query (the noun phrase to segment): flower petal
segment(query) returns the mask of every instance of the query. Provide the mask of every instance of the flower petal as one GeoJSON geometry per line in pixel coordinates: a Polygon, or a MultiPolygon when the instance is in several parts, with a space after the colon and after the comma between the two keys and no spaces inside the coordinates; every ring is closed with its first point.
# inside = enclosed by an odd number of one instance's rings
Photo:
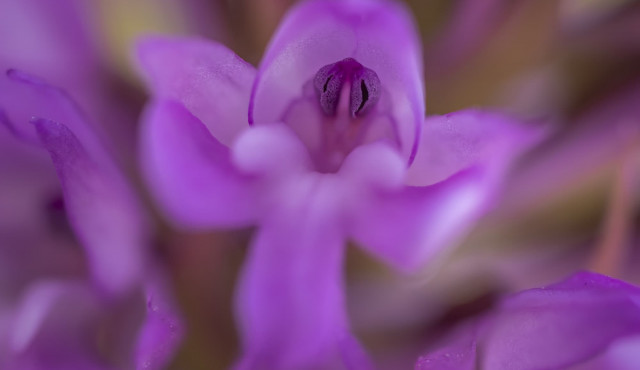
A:
{"type": "Polygon", "coordinates": [[[296,180],[287,191],[287,200],[263,222],[253,243],[243,270],[236,302],[244,353],[238,365],[239,369],[267,368],[288,369],[311,368],[334,368],[339,362],[340,345],[348,335],[344,302],[342,277],[344,240],[335,198],[329,188],[331,184],[323,183],[314,177],[296,180]]]}
{"type": "Polygon", "coordinates": [[[3,104],[6,98],[21,100],[20,104],[3,107],[11,125],[17,130],[41,144],[48,150],[63,188],[65,205],[71,226],[86,250],[89,258],[93,276],[100,285],[111,293],[121,292],[130,288],[135,284],[142,272],[149,227],[146,223],[146,216],[133,190],[116,163],[98,128],[88,122],[75,104],[64,91],[28,74],[11,69],[7,74],[8,79],[0,79],[3,104]],[[26,123],[31,120],[35,124],[36,130],[26,123]]]}
{"type": "Polygon", "coordinates": [[[137,342],[136,355],[136,363],[137,369],[146,370],[164,369],[173,356],[182,338],[184,329],[182,321],[166,289],[167,284],[159,275],[149,280],[146,288],[147,304],[147,312],[145,321],[140,331],[137,342]]]}
{"type": "Polygon", "coordinates": [[[454,332],[451,340],[444,346],[432,352],[426,356],[421,356],[418,360],[415,366],[415,370],[472,370],[476,368],[476,327],[468,325],[454,332]]]}
{"type": "Polygon", "coordinates": [[[204,125],[178,102],[164,100],[153,103],[148,107],[143,124],[141,136],[141,164],[147,178],[147,182],[160,205],[171,219],[181,227],[192,228],[209,228],[213,226],[239,226],[248,225],[255,217],[255,204],[253,196],[251,179],[238,173],[231,164],[229,149],[213,138],[204,125]]]}
{"type": "Polygon", "coordinates": [[[93,330],[103,311],[97,296],[86,284],[76,281],[45,281],[36,284],[29,289],[21,301],[12,319],[11,334],[11,347],[7,368],[18,369],[71,369],[88,370],[109,369],[99,357],[97,349],[92,341],[87,341],[87,331],[93,330]]]}
{"type": "Polygon", "coordinates": [[[105,136],[99,127],[88,121],[74,101],[65,91],[48,83],[37,77],[21,71],[12,69],[6,72],[6,78],[0,78],[0,104],[5,115],[3,119],[6,125],[20,137],[35,143],[40,143],[36,133],[28,123],[34,119],[40,118],[62,123],[68,127],[96,160],[102,162],[113,161],[115,157],[103,140],[105,136]]]}
{"type": "MultiPolygon", "coordinates": [[[[500,306],[481,319],[477,326],[466,326],[458,339],[474,337],[478,356],[475,366],[493,369],[522,369],[565,368],[588,363],[622,340],[631,339],[640,335],[640,289],[617,280],[593,273],[584,272],[577,274],[563,282],[542,288],[528,290],[507,298],[500,306]]],[[[446,358],[442,353],[454,353],[459,348],[454,345],[434,352],[420,359],[418,365],[420,369],[440,369],[446,358]]]]}
{"type": "Polygon", "coordinates": [[[600,275],[589,273],[581,273],[563,282],[544,288],[530,290],[517,295],[506,301],[497,314],[478,345],[483,348],[483,367],[497,369],[562,368],[579,363],[603,351],[615,340],[640,333],[640,290],[622,282],[600,275]]]}
{"type": "Polygon", "coordinates": [[[244,173],[272,177],[280,177],[284,174],[311,170],[312,166],[307,150],[302,143],[288,127],[282,124],[274,124],[247,129],[235,142],[233,148],[233,161],[235,166],[244,173]]]}
{"type": "Polygon", "coordinates": [[[70,223],[87,252],[91,267],[91,272],[97,281],[110,292],[122,291],[132,287],[141,276],[144,268],[144,253],[147,241],[148,226],[134,193],[120,173],[112,167],[94,160],[72,132],[63,124],[38,118],[34,122],[39,137],[44,146],[49,152],[62,186],[65,203],[70,223]]]}
{"type": "Polygon", "coordinates": [[[426,60],[427,73],[436,76],[447,72],[463,63],[484,45],[510,14],[518,5],[512,4],[504,0],[463,0],[455,3],[451,17],[447,22],[436,39],[434,44],[427,48],[426,54],[430,57],[426,60]]]}
{"type": "Polygon", "coordinates": [[[221,44],[199,39],[158,37],[144,39],[139,43],[137,53],[140,66],[154,95],[161,98],[170,98],[182,102],[187,109],[204,123],[215,138],[228,147],[240,131],[247,127],[247,112],[251,87],[255,74],[255,69],[221,44]]]}
{"type": "Polygon", "coordinates": [[[423,130],[419,149],[415,160],[408,172],[407,183],[411,185],[429,185],[439,182],[464,169],[473,166],[486,168],[495,177],[499,177],[503,173],[519,154],[525,151],[542,138],[542,128],[529,126],[496,112],[473,110],[464,110],[441,116],[426,117],[423,130]]]}
{"type": "Polygon", "coordinates": [[[399,191],[376,193],[367,201],[362,202],[356,214],[350,231],[352,237],[366,249],[401,270],[412,270],[419,267],[426,260],[447,246],[463,238],[475,220],[487,207],[491,198],[484,184],[485,173],[476,169],[469,169],[433,186],[421,187],[407,187],[399,191]]]}
{"type": "Polygon", "coordinates": [[[386,143],[380,142],[374,142],[374,143],[361,146],[357,148],[346,158],[339,171],[340,175],[348,177],[348,182],[359,187],[358,191],[361,192],[364,187],[373,187],[381,189],[397,189],[403,187],[403,183],[406,173],[406,164],[399,156],[396,150],[386,143]]]}
{"type": "Polygon", "coordinates": [[[397,124],[404,156],[408,158],[415,154],[419,132],[424,115],[424,99],[421,49],[412,19],[403,7],[394,2],[357,0],[337,1],[316,0],[303,2],[291,11],[276,33],[261,63],[253,89],[249,117],[250,123],[283,122],[286,112],[295,99],[302,96],[304,87],[322,67],[352,57],[364,66],[376,72],[384,89],[388,92],[391,99],[392,114],[397,124]]]}

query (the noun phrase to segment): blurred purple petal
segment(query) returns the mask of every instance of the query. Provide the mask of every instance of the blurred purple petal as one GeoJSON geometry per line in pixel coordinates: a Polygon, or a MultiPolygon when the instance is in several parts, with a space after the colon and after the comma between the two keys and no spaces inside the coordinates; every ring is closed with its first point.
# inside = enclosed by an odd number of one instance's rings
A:
{"type": "Polygon", "coordinates": [[[501,177],[518,157],[543,138],[544,131],[540,127],[527,125],[512,118],[496,112],[473,110],[464,110],[440,116],[429,116],[425,121],[419,149],[414,164],[409,168],[407,181],[409,185],[428,185],[436,183],[445,179],[461,170],[471,167],[480,167],[486,170],[492,177],[501,177]]]}
{"type": "Polygon", "coordinates": [[[141,330],[137,341],[136,356],[136,365],[138,370],[149,370],[164,369],[175,353],[181,341],[184,334],[184,326],[175,306],[166,290],[167,283],[155,278],[148,282],[146,290],[147,302],[146,318],[141,330]]]}
{"type": "Polygon", "coordinates": [[[476,332],[477,330],[475,326],[469,325],[457,330],[453,334],[454,339],[449,341],[445,346],[434,351],[425,356],[419,358],[414,370],[471,370],[477,368],[476,352],[477,348],[476,339],[476,332]]]}
{"type": "MultiPolygon", "coordinates": [[[[584,364],[614,348],[619,340],[640,335],[640,289],[620,281],[598,274],[583,272],[555,285],[526,291],[509,297],[499,306],[478,322],[478,328],[474,335],[475,339],[467,342],[471,347],[475,340],[476,359],[465,368],[472,369],[477,364],[484,368],[499,369],[520,369],[565,368],[584,364]]],[[[421,358],[417,365],[417,369],[440,369],[442,364],[447,358],[443,353],[456,354],[465,353],[464,349],[454,343],[453,347],[446,347],[421,358]]],[[[464,330],[475,330],[473,325],[464,330]]],[[[458,335],[466,336],[464,332],[458,335]]]]}
{"type": "Polygon", "coordinates": [[[315,75],[323,67],[351,57],[377,74],[383,87],[390,99],[391,113],[398,127],[403,155],[406,159],[415,154],[419,132],[424,114],[424,98],[421,55],[421,50],[411,18],[404,8],[395,2],[354,0],[344,1],[316,1],[301,2],[288,14],[273,38],[260,65],[252,94],[252,105],[249,111],[250,122],[259,124],[284,121],[284,116],[294,102],[303,95],[303,87],[312,83],[315,75]]]}
{"type": "Polygon", "coordinates": [[[565,127],[547,140],[535,151],[524,165],[517,168],[509,183],[504,196],[510,206],[519,209],[530,207],[555,194],[571,191],[592,181],[594,177],[601,176],[603,167],[609,166],[628,152],[629,148],[636,144],[640,137],[640,110],[637,103],[640,99],[640,80],[634,79],[630,84],[608,96],[577,117],[571,126],[565,127]]]}
{"type": "Polygon", "coordinates": [[[75,247],[75,242],[71,234],[66,228],[66,220],[58,216],[65,211],[49,207],[51,202],[59,200],[61,195],[59,183],[47,153],[40,148],[25,144],[14,137],[2,127],[0,127],[0,202],[0,301],[9,300],[21,291],[29,281],[35,277],[62,273],[70,276],[83,270],[81,249],[75,247]]]}
{"type": "Polygon", "coordinates": [[[423,187],[410,187],[394,192],[382,192],[371,198],[368,202],[364,202],[355,219],[352,232],[355,239],[366,249],[401,270],[410,271],[420,267],[427,260],[446,247],[461,241],[475,221],[487,208],[490,198],[484,184],[485,174],[477,170],[467,170],[434,185],[423,187]]]}
{"type": "Polygon", "coordinates": [[[81,0],[62,0],[55,3],[38,0],[25,0],[20,2],[4,1],[0,5],[0,42],[3,46],[0,50],[0,70],[4,71],[12,67],[19,67],[41,76],[45,76],[54,83],[74,92],[82,92],[83,103],[89,103],[90,91],[95,91],[95,79],[86,78],[95,75],[99,68],[97,36],[93,26],[97,20],[97,12],[93,12],[93,6],[81,0]]]}
{"type": "Polygon", "coordinates": [[[435,75],[445,73],[450,69],[459,65],[471,54],[481,47],[498,28],[505,17],[514,8],[524,1],[486,0],[460,0],[455,2],[452,18],[438,36],[435,43],[426,49],[426,65],[427,73],[435,75]]]}
{"type": "MultiPolygon", "coordinates": [[[[272,124],[245,130],[235,143],[233,147],[233,163],[240,170],[247,174],[263,176],[269,178],[285,177],[289,175],[312,170],[311,160],[305,147],[295,135],[287,126],[280,124],[272,124]]],[[[254,208],[259,205],[253,204],[254,208]]]]}
{"type": "MultiPolygon", "coordinates": [[[[12,69],[6,72],[6,76],[0,77],[0,106],[4,111],[11,126],[23,136],[36,138],[35,132],[28,123],[35,119],[47,119],[65,124],[84,145],[93,157],[102,162],[110,162],[114,160],[113,153],[104,141],[104,134],[101,129],[87,120],[81,110],[65,91],[48,83],[37,77],[21,71],[12,69]]],[[[35,142],[40,142],[35,138],[35,142]]]]}
{"type": "Polygon", "coordinates": [[[326,185],[311,178],[305,178],[291,186],[288,199],[278,211],[272,213],[264,220],[256,236],[243,269],[241,280],[237,292],[237,308],[244,352],[238,365],[238,369],[251,369],[259,367],[290,369],[324,366],[336,366],[339,362],[339,341],[348,332],[346,320],[341,272],[344,252],[343,232],[335,199],[326,185]]]}
{"type": "Polygon", "coordinates": [[[182,227],[201,227],[244,226],[256,217],[252,195],[250,178],[240,174],[231,164],[229,149],[214,138],[203,124],[179,103],[171,101],[160,101],[153,104],[148,108],[141,135],[142,166],[157,200],[171,219],[182,227]]]}
{"type": "Polygon", "coordinates": [[[11,335],[10,342],[11,349],[7,359],[7,368],[31,370],[58,369],[73,369],[86,370],[111,369],[100,357],[96,342],[91,339],[92,330],[102,311],[96,295],[83,283],[71,281],[50,281],[36,284],[28,290],[14,314],[10,328],[11,335]]]}
{"type": "Polygon", "coordinates": [[[122,175],[110,167],[93,159],[71,131],[62,124],[38,118],[34,123],[44,147],[48,150],[61,182],[70,222],[87,251],[91,266],[91,272],[98,282],[111,292],[120,292],[131,288],[140,278],[145,266],[144,255],[146,244],[146,226],[137,200],[122,175]]]}
{"type": "Polygon", "coordinates": [[[215,138],[228,147],[240,131],[248,126],[246,112],[248,108],[251,85],[255,75],[255,69],[224,46],[213,42],[199,39],[154,37],[140,41],[137,52],[140,65],[153,94],[160,98],[169,98],[182,102],[189,111],[204,123],[215,138]]]}

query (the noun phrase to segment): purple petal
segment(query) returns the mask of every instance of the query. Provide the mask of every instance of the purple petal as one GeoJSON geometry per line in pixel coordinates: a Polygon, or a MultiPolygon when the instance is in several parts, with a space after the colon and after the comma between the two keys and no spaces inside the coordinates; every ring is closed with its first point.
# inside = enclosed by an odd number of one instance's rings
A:
{"type": "Polygon", "coordinates": [[[361,146],[355,149],[346,159],[340,169],[339,174],[346,180],[348,185],[343,188],[356,186],[358,192],[362,193],[365,188],[386,189],[384,190],[398,189],[403,187],[403,183],[406,173],[406,164],[392,146],[382,142],[378,142],[361,146]]]}
{"type": "Polygon", "coordinates": [[[199,120],[188,112],[180,103],[171,101],[160,101],[151,104],[146,113],[141,134],[141,160],[148,184],[160,205],[170,219],[182,227],[195,228],[209,228],[213,226],[237,226],[248,225],[255,217],[255,206],[250,178],[240,174],[231,166],[229,149],[216,140],[199,120]]]}
{"type": "MultiPolygon", "coordinates": [[[[533,289],[511,296],[480,322],[475,338],[482,368],[501,369],[522,369],[565,368],[586,363],[602,354],[620,340],[640,335],[640,289],[606,276],[586,272],[577,274],[563,282],[543,288],[533,289]]],[[[418,365],[429,363],[431,367],[418,367],[422,369],[437,369],[442,357],[434,354],[456,351],[456,347],[445,348],[421,358],[418,365]]]]}
{"type": "Polygon", "coordinates": [[[175,99],[183,103],[187,109],[204,123],[215,138],[225,145],[230,145],[239,132],[247,127],[247,113],[251,86],[255,76],[255,69],[224,46],[213,42],[198,39],[153,37],[143,40],[138,47],[138,57],[141,68],[153,93],[158,97],[175,99]]]}
{"type": "Polygon", "coordinates": [[[394,2],[353,0],[343,1],[326,1],[316,0],[301,3],[290,12],[276,33],[260,65],[257,78],[253,88],[249,117],[250,123],[284,122],[284,116],[292,103],[303,94],[303,87],[310,82],[321,68],[347,58],[353,58],[376,73],[380,80],[382,89],[387,91],[391,100],[392,114],[398,127],[404,156],[408,158],[415,153],[418,135],[424,115],[424,100],[421,53],[417,35],[411,18],[404,8],[394,2]]]}
{"type": "Polygon", "coordinates": [[[439,182],[460,171],[473,166],[485,168],[495,178],[499,178],[514,161],[517,156],[527,150],[542,137],[543,131],[538,127],[532,127],[495,112],[472,110],[465,110],[441,116],[427,117],[422,134],[420,145],[415,161],[408,171],[408,185],[429,185],[439,182]]]}
{"type": "Polygon", "coordinates": [[[604,168],[618,162],[637,143],[640,136],[640,125],[637,118],[640,114],[640,108],[637,103],[640,99],[640,79],[635,79],[623,88],[615,91],[600,101],[574,120],[572,124],[559,130],[527,161],[526,166],[520,166],[510,181],[505,197],[511,206],[523,209],[538,203],[543,199],[562,196],[559,193],[576,191],[578,187],[593,183],[593,178],[599,177],[604,168]]]}
{"type": "Polygon", "coordinates": [[[535,368],[561,368],[572,365],[587,359],[606,349],[614,340],[635,334],[640,334],[640,293],[638,289],[616,280],[600,275],[588,273],[581,273],[561,283],[544,288],[527,291],[507,300],[491,324],[480,344],[486,352],[483,359],[485,367],[498,369],[535,368]]]}
{"type": "Polygon", "coordinates": [[[70,222],[82,244],[86,249],[91,267],[91,272],[97,281],[110,292],[116,292],[128,289],[139,279],[144,267],[144,251],[147,228],[137,200],[133,192],[120,173],[108,164],[99,162],[92,157],[78,139],[65,125],[44,119],[39,119],[34,122],[41,141],[49,152],[62,186],[66,207],[70,222]]]}
{"type": "MultiPolygon", "coordinates": [[[[338,203],[330,184],[319,182],[316,177],[298,179],[289,189],[278,209],[273,212],[263,221],[251,248],[242,273],[236,303],[243,349],[243,353],[238,368],[242,369],[265,368],[334,368],[340,361],[340,346],[348,335],[344,302],[342,277],[344,242],[338,203]]],[[[353,351],[349,352],[348,358],[352,358],[353,351]]]]}
{"type": "Polygon", "coordinates": [[[464,237],[477,217],[484,212],[490,200],[490,193],[485,188],[485,174],[478,170],[467,170],[435,185],[424,187],[407,187],[399,191],[377,193],[367,201],[363,201],[357,212],[351,231],[351,236],[366,249],[401,270],[413,270],[446,246],[450,245],[464,237]]]}
{"type": "Polygon", "coordinates": [[[432,352],[427,356],[420,357],[415,366],[415,370],[471,370],[476,369],[476,328],[473,326],[466,326],[461,329],[454,332],[453,339],[443,347],[432,352]]]}
{"type": "Polygon", "coordinates": [[[603,369],[626,370],[633,370],[637,368],[640,363],[640,335],[636,335],[618,340],[610,346],[610,348],[600,355],[581,364],[579,368],[581,370],[599,370],[603,369]]]}
{"type": "Polygon", "coordinates": [[[34,104],[32,93],[28,100],[13,87],[4,90],[4,73],[7,69],[17,67],[41,77],[50,83],[67,91],[106,133],[111,145],[117,149],[116,154],[121,158],[131,159],[137,112],[133,108],[133,104],[127,104],[122,94],[114,94],[114,73],[106,66],[105,46],[101,31],[103,16],[97,4],[80,0],[62,0],[54,3],[38,0],[26,0],[18,2],[3,1],[0,6],[0,70],[3,75],[0,79],[0,104],[8,110],[13,123],[34,137],[32,127],[26,124],[32,116],[52,119],[66,124],[79,138],[83,136],[71,123],[60,120],[52,115],[42,113],[46,100],[34,104]]]}
{"type": "Polygon", "coordinates": [[[8,368],[30,370],[59,369],[95,370],[108,368],[101,361],[96,347],[93,342],[87,339],[87,331],[93,328],[102,311],[97,297],[87,286],[79,282],[49,281],[36,284],[28,290],[17,309],[12,319],[10,344],[11,349],[8,368]]]}
{"type": "Polygon", "coordinates": [[[235,166],[244,173],[274,178],[278,178],[288,174],[309,171],[312,167],[308,152],[302,143],[290,128],[280,123],[247,129],[238,139],[233,146],[233,161],[235,166]]]}
{"type": "Polygon", "coordinates": [[[96,73],[100,72],[98,57],[99,51],[103,45],[98,43],[94,27],[99,19],[97,10],[94,4],[76,0],[64,0],[54,3],[38,0],[26,0],[18,2],[3,1],[0,5],[0,44],[4,47],[0,48],[0,70],[3,74],[8,68],[18,66],[44,77],[70,91],[82,93],[78,95],[90,94],[96,90],[96,73]]]}
{"type": "Polygon", "coordinates": [[[455,3],[452,16],[433,45],[426,52],[427,73],[434,75],[449,71],[452,67],[456,67],[483,45],[498,28],[511,10],[519,5],[503,0],[463,0],[455,3]]]}
{"type": "Polygon", "coordinates": [[[0,78],[0,103],[10,126],[20,134],[19,136],[31,138],[32,142],[39,142],[33,129],[28,123],[34,119],[40,118],[62,123],[69,128],[95,159],[99,161],[113,161],[113,155],[108,150],[102,139],[104,135],[99,128],[88,121],[80,109],[65,91],[51,85],[37,77],[17,70],[8,70],[6,79],[0,78]]]}
{"type": "Polygon", "coordinates": [[[85,254],[79,247],[69,228],[63,204],[60,183],[48,153],[40,147],[28,145],[17,139],[9,132],[0,126],[0,206],[0,304],[9,302],[33,280],[42,277],[63,274],[67,276],[86,271],[85,254]]]}
{"type": "Polygon", "coordinates": [[[182,339],[184,329],[182,321],[178,314],[176,309],[165,288],[166,284],[156,279],[156,281],[152,281],[146,289],[147,301],[147,316],[139,335],[137,343],[136,354],[136,365],[138,370],[147,370],[164,369],[173,356],[178,346],[182,339]]]}

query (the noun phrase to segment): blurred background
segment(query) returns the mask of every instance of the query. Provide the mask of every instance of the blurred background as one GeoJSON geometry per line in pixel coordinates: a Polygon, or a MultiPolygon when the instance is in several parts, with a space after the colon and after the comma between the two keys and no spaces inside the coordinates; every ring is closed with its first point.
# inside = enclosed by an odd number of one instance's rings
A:
{"type": "MultiPolygon", "coordinates": [[[[354,330],[383,368],[410,368],[417,355],[458,322],[485,311],[504,293],[551,283],[577,270],[589,269],[640,284],[640,122],[640,1],[628,0],[405,0],[415,17],[423,41],[428,114],[441,114],[469,107],[493,107],[552,127],[549,137],[519,162],[510,174],[501,202],[475,229],[457,249],[429,265],[417,276],[400,276],[361,251],[351,247],[347,264],[348,301],[354,330]]],[[[50,2],[33,0],[0,0],[0,68],[15,67],[37,74],[66,89],[95,120],[118,149],[118,155],[146,194],[135,165],[137,121],[147,97],[132,61],[131,51],[137,37],[151,33],[198,35],[223,43],[255,66],[284,13],[296,2],[289,0],[107,0],[50,2]]],[[[232,311],[233,287],[252,231],[188,234],[172,228],[157,214],[156,254],[170,269],[173,288],[187,325],[186,338],[174,362],[174,369],[221,369],[229,367],[236,354],[237,342],[232,311]]],[[[32,266],[40,275],[85,274],[82,258],[65,223],[53,170],[39,162],[42,158],[24,151],[1,131],[0,200],[14,209],[37,207],[46,209],[46,226],[70,256],[61,268],[42,263],[32,266]],[[27,188],[18,186],[37,177],[39,183],[27,188]]],[[[34,216],[26,211],[0,225],[4,242],[30,243],[29,228],[19,222],[34,216]]],[[[6,296],[20,293],[19,272],[6,272],[6,296]]]]}

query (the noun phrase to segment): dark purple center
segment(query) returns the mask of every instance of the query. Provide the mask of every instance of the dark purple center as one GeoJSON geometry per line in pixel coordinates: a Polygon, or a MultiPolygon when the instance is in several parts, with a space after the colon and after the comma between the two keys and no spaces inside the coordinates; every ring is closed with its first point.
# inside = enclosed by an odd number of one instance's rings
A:
{"type": "Polygon", "coordinates": [[[367,113],[379,100],[381,87],[379,78],[373,70],[367,68],[352,58],[346,58],[344,60],[322,67],[317,73],[314,79],[314,86],[319,97],[321,107],[325,114],[331,116],[335,116],[340,100],[340,96],[345,83],[350,83],[350,95],[349,106],[351,117],[358,117],[367,113]]]}

